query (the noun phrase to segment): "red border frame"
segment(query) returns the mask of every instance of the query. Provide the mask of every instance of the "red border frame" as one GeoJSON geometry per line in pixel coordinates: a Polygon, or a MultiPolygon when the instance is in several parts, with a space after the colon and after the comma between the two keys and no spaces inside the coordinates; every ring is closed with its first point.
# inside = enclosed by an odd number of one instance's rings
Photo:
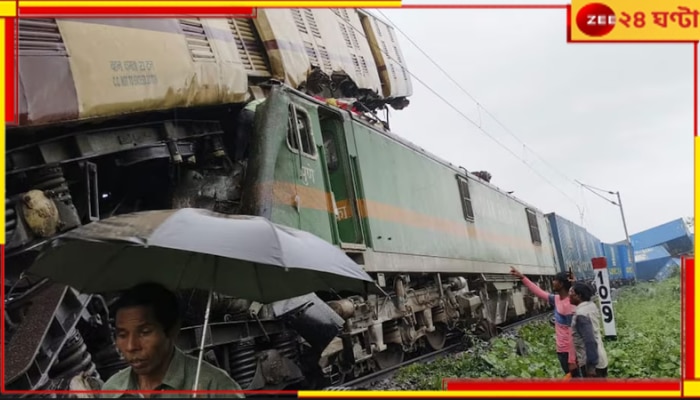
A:
{"type": "Polygon", "coordinates": [[[122,17],[167,17],[182,16],[183,14],[194,15],[201,17],[241,17],[252,16],[254,12],[254,7],[235,7],[237,8],[208,6],[203,7],[181,6],[157,7],[106,7],[57,7],[34,7],[20,8],[18,14],[21,17],[95,17],[99,16],[122,17]],[[139,15],[133,15],[136,10],[139,15]]]}
{"type": "Polygon", "coordinates": [[[694,259],[692,258],[682,259],[683,266],[682,271],[682,309],[683,317],[682,342],[683,346],[682,361],[682,378],[685,380],[696,380],[694,356],[695,354],[695,320],[695,289],[694,284],[695,280],[694,259]]]}
{"type": "MultiPolygon", "coordinates": [[[[18,34],[18,25],[15,18],[5,18],[5,92],[5,122],[15,125],[19,123],[17,106],[18,102],[18,92],[19,78],[17,73],[18,69],[18,58],[15,53],[17,48],[18,34]]],[[[2,276],[4,280],[4,272],[2,276]]]]}
{"type": "MultiPolygon", "coordinates": [[[[562,391],[578,390],[625,391],[640,390],[683,391],[682,381],[678,380],[624,380],[612,380],[597,382],[593,385],[574,381],[548,381],[532,380],[528,381],[508,380],[508,387],[504,388],[504,381],[484,380],[467,380],[445,379],[442,386],[448,390],[465,390],[562,391]]],[[[151,17],[166,17],[178,15],[186,10],[188,15],[216,17],[224,17],[249,15],[254,16],[254,8],[195,7],[108,7],[50,7],[46,8],[18,9],[17,15],[36,17],[42,15],[51,15],[93,17],[145,17],[144,13],[151,17]],[[135,11],[142,15],[134,15],[135,11]]],[[[698,41],[598,42],[572,42],[570,21],[571,7],[567,4],[505,4],[483,5],[435,4],[437,5],[406,5],[401,7],[408,9],[566,9],[567,43],[693,43],[694,85],[694,137],[698,132],[698,41]]],[[[684,259],[682,286],[682,310],[683,316],[682,343],[682,380],[695,380],[694,356],[694,301],[685,301],[694,298],[694,259],[684,259]]],[[[16,48],[18,35],[18,25],[15,18],[7,17],[5,29],[6,106],[5,115],[7,124],[18,124],[18,85],[16,48]]],[[[0,365],[0,373],[2,381],[2,392],[8,394],[47,394],[108,393],[99,391],[5,391],[4,380],[5,361],[3,356],[0,365]]],[[[196,391],[200,393],[232,394],[237,393],[260,394],[296,394],[296,391],[196,391]]],[[[0,277],[5,278],[4,244],[0,248],[0,277]]],[[[0,321],[0,345],[4,354],[5,323],[3,317],[0,321]]],[[[159,394],[178,393],[192,394],[194,391],[161,392],[159,394]]],[[[1,286],[0,295],[4,298],[4,285],[1,286]]],[[[156,393],[154,392],[134,392],[138,393],[156,393]]]]}

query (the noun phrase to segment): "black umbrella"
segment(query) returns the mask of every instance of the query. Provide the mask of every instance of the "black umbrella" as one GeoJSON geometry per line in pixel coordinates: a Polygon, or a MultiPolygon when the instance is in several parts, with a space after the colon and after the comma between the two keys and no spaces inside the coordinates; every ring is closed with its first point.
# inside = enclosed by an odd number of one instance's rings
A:
{"type": "MultiPolygon", "coordinates": [[[[322,290],[342,290],[364,292],[372,278],[342,251],[326,241],[309,233],[275,224],[262,217],[224,215],[205,210],[185,208],[176,210],[148,211],[121,215],[85,225],[58,237],[36,260],[29,272],[70,286],[83,293],[109,292],[123,290],[143,282],[158,282],[171,289],[202,289],[210,292],[206,310],[203,332],[207,332],[212,292],[268,303],[322,290]]],[[[203,334],[200,355],[201,364],[205,339],[203,334]]]]}

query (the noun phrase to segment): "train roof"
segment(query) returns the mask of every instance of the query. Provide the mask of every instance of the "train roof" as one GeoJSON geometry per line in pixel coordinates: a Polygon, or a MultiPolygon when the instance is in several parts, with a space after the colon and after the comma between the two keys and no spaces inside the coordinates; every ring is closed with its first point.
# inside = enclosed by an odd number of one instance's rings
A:
{"type": "Polygon", "coordinates": [[[20,126],[47,126],[104,118],[119,118],[141,112],[150,112],[247,102],[252,88],[265,79],[281,80],[296,88],[305,88],[315,93],[341,91],[345,97],[358,97],[371,108],[388,104],[396,108],[405,107],[412,92],[412,84],[394,28],[368,12],[342,8],[260,8],[254,18],[19,18],[18,23],[18,114],[20,126]]]}

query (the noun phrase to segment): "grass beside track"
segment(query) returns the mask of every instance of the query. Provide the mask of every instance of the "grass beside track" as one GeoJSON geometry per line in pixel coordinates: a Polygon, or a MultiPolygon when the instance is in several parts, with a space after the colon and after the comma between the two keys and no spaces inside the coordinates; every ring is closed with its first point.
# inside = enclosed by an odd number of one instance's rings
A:
{"type": "MultiPolygon", "coordinates": [[[[614,305],[618,338],[614,341],[605,341],[609,362],[609,378],[679,378],[681,361],[681,298],[680,277],[677,273],[667,280],[657,283],[641,283],[635,286],[621,289],[614,305]]],[[[514,334],[501,336],[488,343],[480,342],[466,352],[438,359],[430,363],[413,364],[400,370],[395,378],[399,383],[410,386],[417,390],[440,390],[442,378],[461,377],[484,378],[490,377],[543,378],[562,378],[563,374],[556,357],[555,350],[554,328],[549,321],[531,323],[521,328],[514,334]],[[519,355],[517,349],[525,347],[525,355],[519,355]]]]}

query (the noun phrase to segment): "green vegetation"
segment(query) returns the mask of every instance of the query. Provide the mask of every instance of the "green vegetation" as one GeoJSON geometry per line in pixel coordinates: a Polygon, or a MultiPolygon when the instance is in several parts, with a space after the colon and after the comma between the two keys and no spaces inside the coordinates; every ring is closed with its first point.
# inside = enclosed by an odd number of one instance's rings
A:
{"type": "MultiPolygon", "coordinates": [[[[644,283],[622,289],[614,305],[618,337],[617,341],[606,341],[605,345],[609,360],[609,377],[630,378],[679,378],[681,361],[681,327],[680,278],[677,273],[665,281],[658,283],[644,283]]],[[[396,376],[398,383],[411,386],[417,390],[440,390],[442,379],[448,377],[464,377],[481,378],[490,377],[539,378],[563,378],[555,352],[554,328],[547,320],[522,327],[515,336],[497,338],[488,343],[480,342],[467,352],[458,355],[445,357],[428,364],[415,364],[402,369],[396,376]],[[518,355],[518,347],[526,349],[525,355],[518,355]]]]}

